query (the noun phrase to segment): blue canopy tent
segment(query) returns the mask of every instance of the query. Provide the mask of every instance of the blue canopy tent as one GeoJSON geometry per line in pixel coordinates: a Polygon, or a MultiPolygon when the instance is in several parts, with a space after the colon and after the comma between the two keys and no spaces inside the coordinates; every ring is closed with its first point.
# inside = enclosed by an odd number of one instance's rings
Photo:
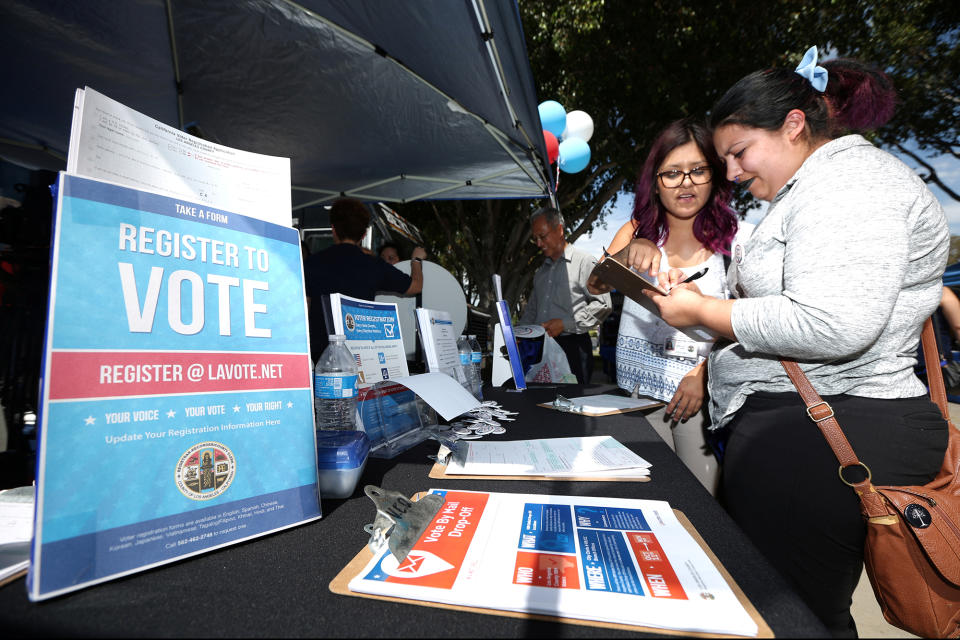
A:
{"type": "Polygon", "coordinates": [[[530,198],[552,196],[551,177],[518,10],[514,0],[420,0],[416,2],[376,2],[356,0],[138,0],[120,3],[113,0],[6,0],[0,4],[0,55],[6,99],[0,103],[0,157],[31,168],[64,168],[75,89],[88,86],[158,120],[234,148],[291,158],[294,209],[328,201],[344,194],[367,200],[404,203],[419,199],[530,198]]]}
{"type": "MultiPolygon", "coordinates": [[[[552,180],[516,0],[418,0],[414,2],[351,0],[5,0],[0,3],[0,72],[5,97],[0,103],[0,158],[29,169],[65,169],[76,88],[88,87],[153,118],[224,145],[253,152],[291,158],[293,214],[345,194],[370,202],[404,203],[422,199],[553,198],[552,180]]],[[[0,394],[11,425],[23,426],[36,407],[37,371],[31,348],[0,343],[0,354],[17,353],[0,373],[0,394]]],[[[0,333],[7,340],[41,340],[43,323],[36,308],[26,306],[22,315],[5,313],[0,333]]],[[[37,263],[45,262],[46,253],[38,252],[37,263]]]]}

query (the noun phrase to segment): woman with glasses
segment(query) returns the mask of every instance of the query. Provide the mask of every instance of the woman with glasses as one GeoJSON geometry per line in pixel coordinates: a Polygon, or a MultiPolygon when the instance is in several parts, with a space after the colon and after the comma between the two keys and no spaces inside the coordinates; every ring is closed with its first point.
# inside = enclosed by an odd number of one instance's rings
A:
{"type": "MultiPolygon", "coordinates": [[[[618,231],[607,250],[638,270],[656,278],[658,271],[675,268],[686,277],[707,270],[697,281],[700,290],[719,297],[726,297],[725,262],[738,229],[737,216],[728,205],[731,189],[728,183],[713,178],[723,174],[707,128],[686,119],[669,124],[655,139],[636,183],[633,216],[618,231]]],[[[718,464],[705,439],[706,412],[702,410],[706,385],[705,357],[713,345],[713,336],[705,332],[681,332],[667,325],[654,313],[628,298],[624,300],[617,343],[616,364],[618,385],[629,392],[667,402],[664,408],[646,417],[657,431],[711,494],[717,489],[718,464]]],[[[609,287],[594,279],[587,285],[597,291],[608,291],[609,287]]]]}
{"type": "MultiPolygon", "coordinates": [[[[723,502],[738,524],[836,636],[856,636],[849,606],[862,569],[865,528],[855,492],[838,478],[838,463],[778,360],[796,359],[817,392],[831,408],[857,456],[870,468],[875,485],[920,485],[929,482],[941,467],[948,438],[947,425],[913,372],[921,326],[938,305],[950,237],[943,210],[922,180],[909,167],[853,132],[875,128],[893,117],[895,93],[886,75],[854,61],[835,60],[816,65],[816,48],[810,48],[797,70],[773,69],[752,73],[739,81],[715,104],[710,117],[716,149],[725,162],[727,179],[748,187],[752,195],[771,203],[728,275],[739,299],[723,300],[680,286],[652,300],[672,326],[703,325],[736,342],[710,354],[710,409],[715,424],[729,426],[723,475],[723,502]]],[[[670,273],[665,283],[680,281],[680,273],[670,273]]]]}

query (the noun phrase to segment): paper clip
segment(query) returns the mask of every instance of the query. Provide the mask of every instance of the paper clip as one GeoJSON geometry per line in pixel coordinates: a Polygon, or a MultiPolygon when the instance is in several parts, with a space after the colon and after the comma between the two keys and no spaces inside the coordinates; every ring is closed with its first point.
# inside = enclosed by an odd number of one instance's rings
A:
{"type": "Polygon", "coordinates": [[[444,465],[448,464],[452,460],[456,460],[465,461],[466,456],[466,452],[465,448],[453,438],[445,437],[438,434],[434,438],[441,444],[437,454],[428,457],[444,465]]]}
{"type": "Polygon", "coordinates": [[[444,503],[444,498],[436,494],[427,494],[415,503],[398,492],[387,490],[368,484],[364,489],[365,494],[374,502],[377,512],[375,521],[364,526],[364,531],[369,534],[368,547],[375,553],[381,552],[385,544],[399,562],[403,561],[444,503]]]}

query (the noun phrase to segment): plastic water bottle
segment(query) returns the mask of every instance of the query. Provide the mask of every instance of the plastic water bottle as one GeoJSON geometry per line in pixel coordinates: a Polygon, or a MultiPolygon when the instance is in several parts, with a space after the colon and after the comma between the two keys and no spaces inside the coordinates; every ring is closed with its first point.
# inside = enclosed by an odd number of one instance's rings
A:
{"type": "Polygon", "coordinates": [[[345,335],[329,335],[329,343],[316,364],[314,375],[314,402],[316,425],[317,430],[352,430],[356,428],[355,422],[357,389],[357,368],[353,355],[345,345],[345,335]]]}
{"type": "Polygon", "coordinates": [[[462,335],[458,340],[457,343],[461,368],[465,378],[464,388],[476,397],[478,388],[472,361],[472,348],[467,337],[462,335]]]}
{"type": "Polygon", "coordinates": [[[482,356],[481,347],[476,335],[468,335],[468,341],[471,347],[471,357],[477,390],[474,396],[478,399],[482,399],[482,356]]]}

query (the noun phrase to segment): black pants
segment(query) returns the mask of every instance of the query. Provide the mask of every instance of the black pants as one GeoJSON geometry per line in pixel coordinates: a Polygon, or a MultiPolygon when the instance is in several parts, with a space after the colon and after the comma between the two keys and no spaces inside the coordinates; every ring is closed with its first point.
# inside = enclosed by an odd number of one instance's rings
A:
{"type": "Polygon", "coordinates": [[[591,380],[593,369],[593,351],[592,342],[588,333],[581,334],[567,334],[559,335],[554,338],[566,354],[571,371],[581,384],[588,384],[591,380]]]}
{"type": "MultiPolygon", "coordinates": [[[[778,569],[835,637],[856,637],[856,628],[850,613],[851,597],[862,572],[865,527],[854,491],[838,478],[838,461],[817,426],[806,416],[804,404],[797,393],[759,393],[749,396],[733,420],[724,463],[722,494],[726,509],[764,555],[778,569]]],[[[823,397],[833,407],[837,420],[859,459],[871,469],[874,485],[916,485],[930,482],[942,465],[947,442],[947,425],[934,404],[926,397],[890,400],[845,396],[823,397]]],[[[846,472],[858,480],[857,469],[846,472]]]]}

